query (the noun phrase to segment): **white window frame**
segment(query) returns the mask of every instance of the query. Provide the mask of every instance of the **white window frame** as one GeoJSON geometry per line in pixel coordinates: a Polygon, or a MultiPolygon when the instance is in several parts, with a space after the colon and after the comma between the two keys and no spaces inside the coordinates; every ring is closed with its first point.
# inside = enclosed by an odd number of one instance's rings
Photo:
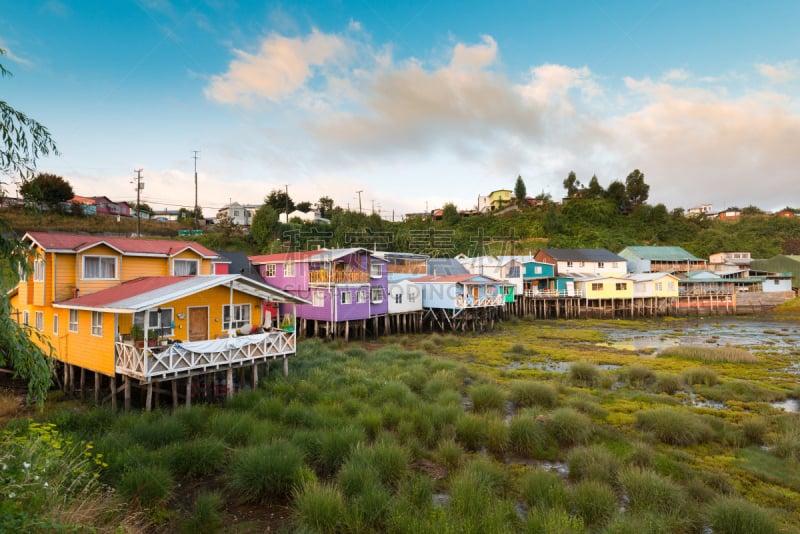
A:
{"type": "Polygon", "coordinates": [[[325,295],[323,291],[313,291],[312,296],[312,307],[324,307],[325,303],[325,295]]]}
{"type": "Polygon", "coordinates": [[[663,291],[663,282],[655,282],[654,286],[656,291],[663,291]]]}
{"type": "Polygon", "coordinates": [[[359,289],[356,293],[356,302],[359,304],[365,304],[367,301],[367,291],[364,289],[359,289]]]}
{"type": "Polygon", "coordinates": [[[284,265],[284,277],[292,277],[296,276],[296,263],[293,261],[287,261],[284,265]]]}
{"type": "Polygon", "coordinates": [[[385,297],[384,296],[384,291],[382,286],[378,286],[370,288],[370,300],[372,304],[378,304],[383,302],[385,297]]]}
{"type": "Polygon", "coordinates": [[[595,282],[591,283],[591,290],[594,291],[602,291],[604,286],[604,284],[600,282],[595,282]]]}
{"type": "Polygon", "coordinates": [[[252,324],[252,319],[251,306],[248,302],[247,304],[233,304],[233,316],[231,319],[231,305],[223,305],[223,329],[225,331],[238,329],[246,325],[252,324]]]}
{"type": "Polygon", "coordinates": [[[44,259],[36,259],[33,264],[33,282],[45,282],[46,265],[44,259]]]}
{"type": "Polygon", "coordinates": [[[383,273],[382,264],[379,262],[370,262],[370,276],[373,278],[380,278],[383,273]]]}
{"type": "Polygon", "coordinates": [[[352,292],[349,290],[343,290],[340,294],[340,303],[344,305],[351,304],[352,304],[352,292]]]}
{"type": "Polygon", "coordinates": [[[173,276],[195,276],[200,274],[200,268],[199,261],[195,259],[173,259],[173,276]],[[190,264],[194,264],[194,273],[190,272],[186,274],[179,274],[179,265],[184,266],[184,265],[188,266],[190,264]]]}
{"type": "Polygon", "coordinates": [[[615,290],[618,291],[626,291],[627,289],[627,283],[623,282],[617,282],[615,285],[615,290]]]}
{"type": "Polygon", "coordinates": [[[543,269],[542,266],[534,266],[534,274],[541,274],[543,273],[543,269]]]}
{"type": "MultiPolygon", "coordinates": [[[[605,262],[602,261],[598,261],[597,265],[598,269],[602,269],[605,268],[605,262]]],[[[614,264],[613,267],[616,267],[614,264]]]]}
{"type": "Polygon", "coordinates": [[[59,317],[56,313],[53,317],[53,334],[57,336],[59,333],[59,317]]]}
{"type": "Polygon", "coordinates": [[[26,327],[30,325],[30,312],[27,310],[23,310],[22,319],[22,324],[26,327]]]}
{"type": "Polygon", "coordinates": [[[69,309],[69,316],[68,331],[70,332],[77,333],[79,330],[79,310],[73,309],[69,309]]]}
{"type": "Polygon", "coordinates": [[[34,311],[34,326],[36,330],[41,332],[44,331],[44,315],[43,311],[34,311]]]}
{"type": "Polygon", "coordinates": [[[95,337],[103,337],[103,313],[96,311],[91,311],[92,316],[91,335],[95,337]]]}
{"type": "MultiPolygon", "coordinates": [[[[149,323],[146,330],[157,330],[160,336],[174,336],[174,330],[172,326],[174,322],[174,308],[163,307],[149,310],[149,323]],[[163,318],[164,324],[161,323],[163,318]]],[[[145,329],[144,324],[145,311],[140,312],[136,312],[133,317],[133,324],[145,329]]]]}
{"type": "Polygon", "coordinates": [[[100,255],[84,255],[82,259],[82,280],[118,280],[118,259],[116,256],[100,255]],[[87,260],[96,260],[98,261],[98,269],[102,275],[102,269],[104,262],[103,260],[113,260],[114,272],[112,277],[95,276],[87,276],[87,260]]]}
{"type": "Polygon", "coordinates": [[[276,275],[276,264],[272,263],[264,265],[264,276],[267,277],[275,277],[276,275]]]}

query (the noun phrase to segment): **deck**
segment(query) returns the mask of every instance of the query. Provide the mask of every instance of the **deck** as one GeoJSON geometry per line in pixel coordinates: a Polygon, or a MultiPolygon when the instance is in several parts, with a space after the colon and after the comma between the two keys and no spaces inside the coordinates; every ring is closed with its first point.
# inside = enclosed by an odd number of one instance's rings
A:
{"type": "Polygon", "coordinates": [[[284,358],[296,354],[296,332],[277,331],[260,334],[197,342],[176,343],[164,346],[139,348],[130,343],[120,342],[115,343],[115,360],[117,373],[138,379],[145,383],[188,377],[200,374],[260,363],[274,359],[284,358]]]}

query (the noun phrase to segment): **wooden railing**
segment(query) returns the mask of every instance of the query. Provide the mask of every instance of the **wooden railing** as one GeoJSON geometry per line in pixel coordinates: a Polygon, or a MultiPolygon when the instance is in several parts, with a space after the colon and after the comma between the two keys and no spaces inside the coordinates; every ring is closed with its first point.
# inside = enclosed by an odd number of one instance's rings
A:
{"type": "Polygon", "coordinates": [[[176,378],[251,364],[292,355],[295,353],[296,340],[295,333],[280,331],[204,342],[180,343],[157,347],[139,348],[130,343],[118,342],[115,345],[116,372],[148,382],[176,378]]]}
{"type": "Polygon", "coordinates": [[[364,271],[351,271],[347,272],[337,271],[330,272],[324,269],[309,271],[309,283],[312,284],[361,283],[369,282],[370,276],[368,272],[364,271]]]}
{"type": "Polygon", "coordinates": [[[485,296],[477,299],[470,296],[466,297],[462,295],[457,296],[456,301],[456,306],[459,308],[472,308],[483,307],[500,306],[504,305],[505,301],[504,295],[498,294],[499,295],[485,296]]]}
{"type": "Polygon", "coordinates": [[[578,290],[566,291],[568,290],[526,290],[523,295],[527,297],[542,298],[573,297],[582,297],[582,292],[578,290]]]}

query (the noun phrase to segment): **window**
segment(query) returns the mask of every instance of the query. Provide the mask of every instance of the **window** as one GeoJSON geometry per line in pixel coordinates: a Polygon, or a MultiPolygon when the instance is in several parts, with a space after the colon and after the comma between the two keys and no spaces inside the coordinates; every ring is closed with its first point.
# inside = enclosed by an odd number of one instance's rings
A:
{"type": "Polygon", "coordinates": [[[371,277],[376,278],[381,277],[382,273],[382,264],[380,263],[374,262],[370,264],[370,273],[371,277]]]}
{"type": "Polygon", "coordinates": [[[566,264],[567,267],[571,267],[573,266],[573,262],[571,261],[567,261],[566,264]]]}
{"type": "Polygon", "coordinates": [[[371,290],[371,303],[375,304],[383,302],[384,298],[383,287],[372,287],[371,290]]]}
{"type": "Polygon", "coordinates": [[[506,277],[511,278],[518,278],[520,275],[520,267],[518,266],[512,266],[508,269],[506,277]]]}
{"type": "Polygon", "coordinates": [[[83,256],[83,279],[116,279],[117,265],[117,258],[113,256],[83,256]]]}
{"type": "Polygon", "coordinates": [[[416,300],[418,294],[416,289],[414,288],[409,288],[408,297],[408,302],[413,304],[416,300]]]}
{"type": "Polygon", "coordinates": [[[275,277],[276,273],[276,265],[274,264],[266,264],[264,267],[264,276],[267,277],[275,277]]]}
{"type": "Polygon", "coordinates": [[[356,296],[357,303],[362,304],[366,303],[367,301],[367,294],[366,290],[362,289],[361,289],[357,291],[356,296]]]}
{"type": "MultiPolygon", "coordinates": [[[[158,308],[149,310],[147,330],[157,330],[159,336],[171,336],[174,334],[172,325],[174,315],[173,308],[158,308]]],[[[144,329],[145,327],[144,323],[145,311],[134,313],[133,324],[144,329]]]]}
{"type": "Polygon", "coordinates": [[[623,291],[627,290],[627,283],[616,283],[616,291],[623,291]]]}
{"type": "Polygon", "coordinates": [[[604,262],[600,261],[598,263],[598,268],[601,269],[605,267],[604,262]]]}
{"type": "Polygon", "coordinates": [[[397,293],[395,296],[395,303],[398,304],[402,304],[402,297],[403,297],[402,293],[397,293]]]}
{"type": "Polygon", "coordinates": [[[780,283],[781,282],[777,279],[774,279],[773,282],[774,285],[779,285],[780,283]]]}
{"type": "Polygon", "coordinates": [[[296,276],[295,263],[294,261],[288,261],[288,262],[284,264],[284,276],[287,277],[292,277],[296,276]]]}
{"type": "Polygon", "coordinates": [[[70,332],[78,333],[78,319],[79,311],[72,308],[69,312],[69,323],[68,327],[69,331],[70,332]]]}
{"type": "Polygon", "coordinates": [[[54,314],[53,319],[53,333],[54,335],[58,335],[59,331],[59,316],[54,314]]]}
{"type": "Polygon", "coordinates": [[[591,286],[592,291],[602,291],[603,289],[603,283],[592,283],[591,286]]]}
{"type": "Polygon", "coordinates": [[[237,305],[233,305],[233,313],[231,317],[231,306],[227,305],[223,306],[223,329],[226,330],[236,329],[251,323],[250,304],[241,304],[237,305]]]}
{"type": "Polygon", "coordinates": [[[341,304],[350,304],[352,301],[352,295],[350,291],[343,291],[341,294],[340,298],[341,300],[341,304]]]}
{"type": "Polygon", "coordinates": [[[34,261],[33,268],[33,276],[34,274],[33,280],[36,282],[43,282],[45,279],[45,261],[42,259],[38,259],[34,261]]]}
{"type": "Polygon", "coordinates": [[[675,287],[675,283],[673,282],[669,282],[668,285],[668,287],[670,291],[674,291],[675,287]]]}
{"type": "Polygon", "coordinates": [[[30,322],[29,315],[29,311],[25,310],[23,312],[23,325],[25,326],[29,326],[30,322]]]}
{"type": "Polygon", "coordinates": [[[234,210],[233,215],[234,213],[234,217],[239,217],[240,213],[239,214],[239,210],[234,210]]]}
{"type": "Polygon", "coordinates": [[[324,307],[325,303],[325,299],[323,291],[314,291],[312,297],[312,303],[313,307],[324,307]]]}
{"type": "Polygon", "coordinates": [[[661,282],[656,282],[655,285],[655,290],[658,291],[663,291],[663,283],[661,282]]]}
{"type": "Polygon", "coordinates": [[[102,337],[103,333],[103,326],[102,322],[103,316],[102,312],[92,311],[92,317],[91,332],[92,336],[102,337]]]}
{"type": "Polygon", "coordinates": [[[540,266],[535,266],[534,269],[534,274],[542,274],[543,272],[543,268],[540,266]]]}
{"type": "Polygon", "coordinates": [[[44,329],[44,316],[43,312],[39,311],[35,311],[35,326],[36,330],[41,331],[45,330],[44,329]]]}
{"type": "Polygon", "coordinates": [[[196,260],[181,260],[177,259],[174,260],[173,269],[175,276],[194,276],[198,274],[199,268],[199,262],[196,260]]]}

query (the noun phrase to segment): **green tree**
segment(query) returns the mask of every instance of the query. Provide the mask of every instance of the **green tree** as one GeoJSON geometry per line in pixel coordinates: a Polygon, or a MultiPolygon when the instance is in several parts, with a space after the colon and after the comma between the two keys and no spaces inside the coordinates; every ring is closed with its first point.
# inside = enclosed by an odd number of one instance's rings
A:
{"type": "Polygon", "coordinates": [[[648,198],[650,186],[645,183],[644,174],[636,168],[626,177],[625,188],[625,192],[628,208],[634,208],[646,202],[648,198]]]}
{"type": "Polygon", "coordinates": [[[515,185],[514,190],[514,194],[516,198],[517,205],[521,206],[525,204],[527,195],[526,187],[521,175],[518,175],[515,185]]]}
{"type": "Polygon", "coordinates": [[[289,213],[295,210],[295,205],[291,198],[286,191],[278,189],[273,189],[265,199],[265,203],[271,206],[277,213],[289,213]]]}
{"type": "MultiPolygon", "coordinates": [[[[34,399],[41,408],[51,382],[50,358],[31,338],[34,332],[13,319],[8,292],[1,290],[0,295],[0,365],[13,367],[16,376],[28,381],[28,400],[34,399]]],[[[9,175],[17,174],[24,181],[33,175],[37,159],[48,154],[58,154],[56,146],[46,127],[0,100],[0,174],[9,175]]],[[[29,251],[12,233],[5,222],[0,219],[0,270],[4,275],[13,277],[20,272],[29,272],[29,251]]],[[[11,75],[0,63],[0,76],[5,77],[11,75]]],[[[0,49],[0,55],[4,55],[6,50],[0,49]]]]}
{"type": "Polygon", "coordinates": [[[443,205],[442,212],[442,219],[444,223],[448,226],[453,226],[457,225],[461,221],[461,217],[455,204],[451,202],[449,202],[443,205]]]}
{"type": "Polygon", "coordinates": [[[621,182],[615,179],[609,186],[606,191],[606,198],[612,201],[615,206],[621,211],[626,211],[629,207],[628,199],[625,185],[621,182]]]}
{"type": "Polygon", "coordinates": [[[67,202],[75,196],[73,189],[70,183],[62,177],[51,173],[39,173],[33,179],[24,181],[20,188],[20,193],[26,201],[45,205],[52,208],[57,206],[63,202],[67,202]]]}
{"type": "Polygon", "coordinates": [[[580,181],[578,180],[574,171],[570,171],[568,177],[563,181],[563,185],[567,192],[567,197],[571,198],[576,196],[581,187],[580,181]]]}
{"type": "Polygon", "coordinates": [[[312,203],[308,201],[304,201],[297,203],[295,206],[295,210],[298,210],[302,212],[307,213],[311,210],[312,206],[312,203]]]}
{"type": "Polygon", "coordinates": [[[588,198],[596,199],[603,198],[605,194],[605,190],[603,188],[600,184],[598,179],[596,175],[593,175],[589,183],[586,194],[588,198]]]}
{"type": "Polygon", "coordinates": [[[264,204],[258,209],[253,217],[250,229],[250,237],[258,244],[261,249],[268,248],[277,237],[280,226],[279,217],[279,213],[270,204],[264,204]]]}
{"type": "Polygon", "coordinates": [[[332,199],[327,196],[322,196],[317,202],[317,208],[320,212],[320,216],[325,217],[329,217],[331,212],[334,207],[334,203],[332,199]]]}

